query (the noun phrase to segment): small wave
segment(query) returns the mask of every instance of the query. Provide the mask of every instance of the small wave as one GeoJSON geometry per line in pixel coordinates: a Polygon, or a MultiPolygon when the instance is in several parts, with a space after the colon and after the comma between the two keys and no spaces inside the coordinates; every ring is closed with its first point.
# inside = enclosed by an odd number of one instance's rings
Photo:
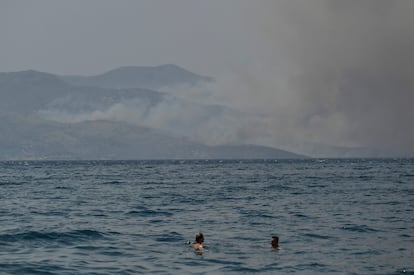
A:
{"type": "Polygon", "coordinates": [[[314,274],[323,273],[329,272],[327,273],[338,273],[338,270],[333,269],[332,267],[323,263],[317,262],[312,262],[308,263],[300,264],[294,267],[293,270],[296,274],[298,272],[302,273],[303,271],[307,271],[311,270],[314,271],[310,273],[314,274]]]}
{"type": "Polygon", "coordinates": [[[414,177],[414,174],[406,173],[408,174],[400,174],[400,177],[414,177]]]}
{"type": "Polygon", "coordinates": [[[292,215],[299,218],[310,219],[311,219],[311,217],[302,213],[292,213],[292,215]]]}
{"type": "Polygon", "coordinates": [[[313,238],[313,239],[317,238],[315,239],[338,239],[335,237],[329,236],[316,234],[312,233],[306,233],[308,234],[304,234],[304,236],[313,238]]]}
{"type": "Polygon", "coordinates": [[[172,213],[164,211],[154,210],[146,209],[142,209],[144,210],[133,210],[128,212],[127,215],[137,216],[142,217],[149,217],[160,216],[164,216],[169,217],[173,215],[172,213]]]}
{"type": "Polygon", "coordinates": [[[181,198],[174,200],[178,203],[181,203],[191,205],[199,205],[204,203],[207,201],[204,199],[198,199],[190,197],[181,197],[181,198]]]}
{"type": "Polygon", "coordinates": [[[36,215],[51,216],[62,216],[66,215],[66,213],[61,211],[43,211],[33,210],[29,213],[32,215],[36,215]]]}
{"type": "Polygon", "coordinates": [[[347,226],[343,226],[342,229],[344,230],[351,231],[361,233],[379,232],[378,231],[378,230],[365,225],[351,225],[347,226]]]}
{"type": "Polygon", "coordinates": [[[374,179],[374,177],[369,175],[360,175],[358,178],[363,181],[370,181],[374,179]]]}
{"type": "Polygon", "coordinates": [[[56,186],[55,189],[68,190],[74,190],[74,188],[73,187],[63,186],[56,186]]]}
{"type": "Polygon", "coordinates": [[[212,258],[207,261],[210,263],[217,264],[221,264],[228,268],[232,266],[239,268],[240,263],[239,261],[229,260],[214,258],[212,258]]]}
{"type": "Polygon", "coordinates": [[[111,181],[103,182],[100,184],[111,185],[118,185],[123,183],[123,182],[115,180],[111,181]]]}
{"type": "Polygon", "coordinates": [[[0,263],[0,268],[3,272],[7,272],[11,274],[46,274],[44,275],[51,274],[75,274],[79,272],[74,269],[69,269],[65,267],[48,263],[44,264],[30,263],[0,263]]]}
{"type": "Polygon", "coordinates": [[[76,230],[68,232],[45,232],[31,231],[22,233],[12,234],[6,234],[0,235],[0,241],[4,243],[29,242],[55,242],[68,244],[83,241],[102,238],[104,234],[94,230],[76,230]]]}
{"type": "Polygon", "coordinates": [[[170,233],[163,234],[156,237],[156,241],[163,242],[181,242],[185,241],[185,240],[182,235],[176,232],[168,232],[170,233]]]}
{"type": "MultiPolygon", "coordinates": [[[[239,264],[235,264],[232,266],[225,266],[219,270],[225,273],[234,273],[234,272],[239,274],[250,273],[257,273],[263,270],[259,269],[243,266],[239,264]]],[[[269,270],[264,270],[267,271],[269,270]]]]}
{"type": "Polygon", "coordinates": [[[297,190],[297,188],[295,187],[290,186],[286,184],[274,184],[267,187],[268,192],[269,191],[284,191],[297,190]]]}
{"type": "Polygon", "coordinates": [[[6,186],[10,185],[15,186],[22,185],[30,183],[31,182],[12,182],[7,181],[3,182],[0,182],[0,186],[6,186]]]}
{"type": "Polygon", "coordinates": [[[383,252],[372,249],[367,249],[369,250],[359,251],[355,251],[354,250],[353,255],[359,256],[364,255],[374,256],[372,255],[381,255],[382,253],[383,252]]]}

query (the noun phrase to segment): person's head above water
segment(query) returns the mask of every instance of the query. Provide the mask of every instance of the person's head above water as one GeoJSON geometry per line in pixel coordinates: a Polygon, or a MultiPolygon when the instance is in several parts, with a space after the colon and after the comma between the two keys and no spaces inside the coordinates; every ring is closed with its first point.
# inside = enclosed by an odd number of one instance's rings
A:
{"type": "Polygon", "coordinates": [[[272,236],[271,243],[271,247],[275,249],[278,249],[279,247],[279,237],[277,236],[272,236]]]}
{"type": "Polygon", "coordinates": [[[195,242],[193,244],[193,248],[197,250],[202,250],[203,248],[204,237],[202,233],[200,232],[198,232],[195,237],[195,242]]]}
{"type": "Polygon", "coordinates": [[[202,244],[204,241],[204,237],[202,233],[200,232],[198,232],[195,237],[195,243],[197,243],[202,244]]]}

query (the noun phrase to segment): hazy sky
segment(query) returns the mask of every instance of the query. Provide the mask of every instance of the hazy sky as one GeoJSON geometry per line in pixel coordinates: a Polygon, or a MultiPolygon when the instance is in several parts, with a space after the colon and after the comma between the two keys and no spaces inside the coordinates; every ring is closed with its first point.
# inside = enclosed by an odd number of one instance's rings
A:
{"type": "MultiPolygon", "coordinates": [[[[255,127],[243,126],[232,137],[243,141],[253,141],[293,149],[297,146],[321,143],[338,146],[380,147],[390,154],[414,154],[414,24],[414,0],[211,0],[205,1],[183,0],[114,1],[94,0],[72,0],[68,1],[44,0],[32,1],[0,0],[0,71],[14,71],[30,69],[61,74],[98,74],[120,66],[133,65],[156,65],[174,63],[196,73],[216,77],[217,83],[209,87],[210,97],[203,100],[227,105],[264,116],[252,122],[255,127]]],[[[181,91],[182,95],[195,97],[198,91],[181,91]]]]}
{"type": "Polygon", "coordinates": [[[251,1],[227,1],[215,0],[203,1],[181,0],[166,1],[160,0],[135,1],[121,0],[114,1],[102,0],[78,0],[62,1],[48,0],[32,1],[0,0],[0,32],[2,39],[0,57],[0,71],[21,70],[31,68],[38,70],[66,74],[96,74],[119,66],[132,65],[155,65],[173,63],[199,73],[212,74],[223,66],[229,67],[249,64],[254,61],[255,51],[259,50],[262,43],[251,39],[260,39],[254,33],[259,26],[249,26],[257,20],[249,17],[249,10],[261,7],[251,1]]]}

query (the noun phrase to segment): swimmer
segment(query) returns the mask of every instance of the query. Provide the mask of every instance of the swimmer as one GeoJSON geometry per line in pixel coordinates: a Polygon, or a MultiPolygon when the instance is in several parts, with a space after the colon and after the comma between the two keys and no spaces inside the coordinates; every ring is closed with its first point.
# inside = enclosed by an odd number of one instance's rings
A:
{"type": "Polygon", "coordinates": [[[205,247],[203,247],[204,237],[202,233],[200,232],[198,232],[195,237],[195,242],[193,244],[193,248],[197,250],[201,250],[205,247]]]}
{"type": "Polygon", "coordinates": [[[271,243],[271,248],[277,250],[279,250],[280,249],[279,244],[279,237],[277,236],[272,236],[271,243]]]}

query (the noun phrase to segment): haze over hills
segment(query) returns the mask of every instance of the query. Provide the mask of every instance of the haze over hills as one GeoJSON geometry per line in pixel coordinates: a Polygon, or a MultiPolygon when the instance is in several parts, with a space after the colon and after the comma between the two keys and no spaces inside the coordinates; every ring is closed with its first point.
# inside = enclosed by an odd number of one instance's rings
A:
{"type": "Polygon", "coordinates": [[[53,122],[35,118],[20,118],[8,119],[4,116],[0,117],[10,125],[2,124],[2,128],[9,127],[9,131],[3,132],[0,138],[0,160],[39,159],[44,160],[117,159],[228,159],[261,158],[265,159],[280,158],[299,158],[303,156],[293,154],[285,151],[267,147],[255,146],[225,146],[213,147],[192,142],[184,138],[172,137],[148,128],[131,125],[126,123],[99,120],[67,124],[53,122]],[[11,124],[18,123],[19,127],[15,128],[11,124]]]}
{"type": "Polygon", "coordinates": [[[179,97],[154,90],[163,87],[193,85],[212,80],[211,78],[199,76],[173,65],[165,65],[157,67],[123,67],[98,76],[90,77],[68,77],[33,71],[26,71],[7,73],[0,73],[0,159],[5,160],[34,159],[215,159],[244,158],[303,158],[304,156],[269,147],[253,145],[239,145],[224,144],[213,146],[194,140],[191,135],[194,131],[202,135],[205,127],[223,119],[234,120],[241,118],[246,115],[222,106],[206,105],[187,101],[179,97]]]}

